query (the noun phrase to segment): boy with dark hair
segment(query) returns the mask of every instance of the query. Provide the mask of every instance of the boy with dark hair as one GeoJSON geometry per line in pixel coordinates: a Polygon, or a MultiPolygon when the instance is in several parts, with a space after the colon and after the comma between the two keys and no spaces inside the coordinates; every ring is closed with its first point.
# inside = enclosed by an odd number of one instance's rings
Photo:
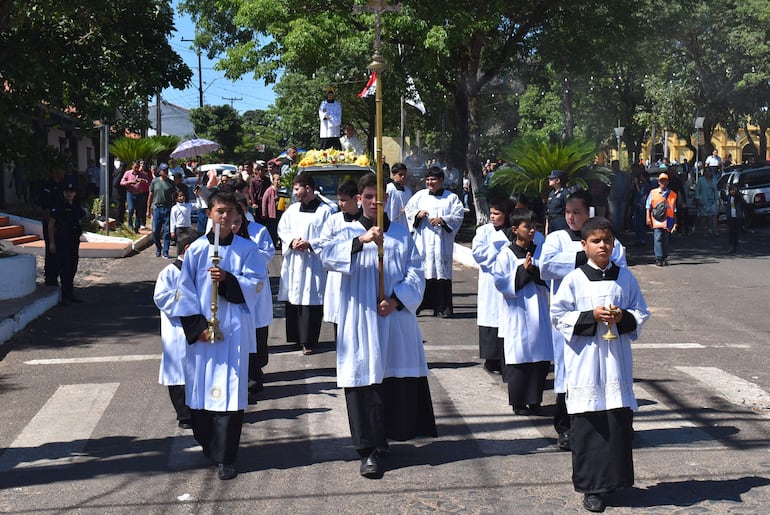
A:
{"type": "Polygon", "coordinates": [[[364,213],[358,221],[342,229],[335,240],[326,244],[320,254],[326,268],[342,273],[337,340],[337,385],[344,388],[352,440],[361,460],[359,471],[363,477],[379,478],[384,474],[379,461],[381,452],[388,450],[388,438],[402,442],[420,436],[437,436],[435,420],[427,377],[428,371],[421,335],[415,312],[421,301],[425,286],[421,258],[407,229],[384,218],[384,227],[376,227],[377,209],[376,177],[370,173],[359,180],[359,199],[364,213]],[[382,243],[384,251],[383,269],[384,283],[383,298],[378,298],[378,243],[382,243]]]}
{"type": "Polygon", "coordinates": [[[492,268],[499,253],[509,245],[511,236],[509,216],[513,209],[513,203],[509,198],[499,197],[490,200],[490,222],[477,228],[472,244],[472,256],[479,266],[477,297],[477,322],[479,334],[479,357],[485,360],[483,366],[490,373],[500,372],[503,358],[503,340],[498,334],[498,327],[500,319],[500,311],[504,304],[504,300],[499,291],[495,288],[492,273],[492,268]]]}
{"type": "Polygon", "coordinates": [[[550,324],[545,323],[548,319],[548,287],[541,278],[537,263],[540,257],[544,235],[535,230],[534,213],[527,209],[515,209],[510,216],[512,243],[497,256],[492,273],[495,286],[503,296],[504,302],[499,314],[500,321],[499,332],[504,342],[504,365],[501,374],[508,386],[509,402],[515,415],[529,415],[540,410],[545,382],[553,355],[550,324]]]}
{"type": "Polygon", "coordinates": [[[180,318],[173,315],[184,254],[189,247],[201,234],[188,227],[177,229],[176,239],[177,243],[177,259],[166,267],[160,272],[156,281],[153,298],[156,306],[160,309],[161,327],[161,340],[163,349],[159,373],[159,383],[168,387],[169,395],[177,415],[178,427],[185,429],[191,428],[189,407],[185,403],[185,394],[184,365],[187,343],[180,318]]]}
{"type": "Polygon", "coordinates": [[[184,258],[180,277],[177,305],[172,315],[180,317],[186,340],[185,373],[186,402],[191,410],[191,421],[194,437],[202,446],[204,455],[218,465],[218,477],[223,480],[232,479],[237,475],[235,467],[247,394],[248,359],[254,336],[251,318],[257,299],[257,293],[269,280],[259,269],[258,248],[250,241],[232,233],[232,227],[238,215],[234,194],[218,191],[209,198],[208,218],[214,223],[214,229],[191,244],[184,258]],[[214,283],[218,283],[217,316],[219,330],[213,334],[209,321],[212,317],[212,296],[214,283]],[[216,252],[220,257],[218,265],[213,266],[212,257],[216,252]]]}
{"type": "MultiPolygon", "coordinates": [[[[567,229],[559,230],[548,234],[543,245],[540,263],[541,278],[546,281],[550,281],[551,297],[555,295],[559,288],[562,280],[569,272],[586,263],[586,256],[581,243],[582,238],[580,232],[584,223],[589,217],[591,197],[587,191],[579,190],[572,194],[566,202],[565,211],[565,218],[567,229]]],[[[554,426],[558,436],[557,444],[561,450],[569,450],[569,440],[570,418],[567,413],[565,401],[563,352],[564,340],[555,328],[552,335],[554,356],[554,391],[556,395],[556,408],[554,412],[554,426]]],[[[626,267],[625,248],[616,240],[611,260],[620,267],[626,267]]]]}
{"type": "Polygon", "coordinates": [[[408,225],[405,208],[413,193],[411,189],[406,185],[407,173],[407,167],[402,163],[395,163],[391,168],[390,172],[391,176],[387,184],[386,189],[387,201],[385,205],[385,210],[391,222],[400,223],[406,227],[408,225]]]}
{"type": "Polygon", "coordinates": [[[610,222],[601,216],[586,221],[582,228],[582,245],[588,261],[566,276],[552,301],[551,320],[565,340],[564,358],[566,374],[567,409],[572,419],[570,445],[572,452],[574,490],[584,493],[583,505],[588,511],[601,512],[605,507],[604,495],[618,489],[634,485],[634,477],[632,449],[633,429],[633,412],[638,406],[634,395],[631,342],[637,339],[642,326],[650,315],[637,281],[628,269],[619,267],[610,260],[616,240],[610,222]]]}
{"type": "Polygon", "coordinates": [[[313,354],[313,348],[318,342],[322,321],[326,274],[319,256],[322,230],[327,220],[332,214],[331,208],[316,196],[314,180],[309,173],[300,173],[293,178],[293,194],[297,202],[292,203],[282,216],[279,222],[277,231],[282,243],[283,257],[279,292],[277,299],[286,302],[286,334],[287,342],[296,342],[300,347],[304,355],[313,354]]]}

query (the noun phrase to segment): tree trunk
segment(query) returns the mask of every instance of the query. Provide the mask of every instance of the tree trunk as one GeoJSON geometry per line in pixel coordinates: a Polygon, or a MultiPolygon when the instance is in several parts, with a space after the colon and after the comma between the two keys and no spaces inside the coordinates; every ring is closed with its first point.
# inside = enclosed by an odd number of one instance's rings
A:
{"type": "Polygon", "coordinates": [[[574,135],[574,125],[575,127],[573,108],[573,99],[571,81],[568,75],[564,72],[560,85],[562,89],[561,93],[561,104],[564,120],[564,135],[566,139],[572,139],[574,135]]]}
{"type": "Polygon", "coordinates": [[[758,161],[767,161],[767,137],[766,133],[768,126],[761,123],[759,125],[759,150],[758,161]]]}

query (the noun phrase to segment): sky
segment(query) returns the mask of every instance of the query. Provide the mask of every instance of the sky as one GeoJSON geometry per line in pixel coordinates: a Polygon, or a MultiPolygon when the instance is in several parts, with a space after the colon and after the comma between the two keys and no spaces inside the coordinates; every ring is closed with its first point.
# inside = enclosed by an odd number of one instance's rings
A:
{"type": "MultiPolygon", "coordinates": [[[[204,105],[217,105],[230,104],[241,114],[246,111],[256,109],[267,109],[275,100],[275,94],[270,86],[266,86],[262,80],[257,81],[250,75],[244,76],[235,83],[224,77],[224,73],[214,69],[215,61],[208,60],[205,53],[201,57],[204,97],[204,105]],[[234,97],[241,100],[229,100],[234,97]]],[[[190,84],[187,89],[182,91],[172,88],[167,88],[162,91],[162,98],[166,101],[179,106],[190,109],[199,107],[198,70],[198,63],[196,51],[192,47],[192,43],[181,39],[193,39],[195,34],[194,25],[188,14],[179,14],[176,1],[174,4],[176,32],[172,33],[170,40],[171,47],[178,53],[193,72],[190,84]]]]}

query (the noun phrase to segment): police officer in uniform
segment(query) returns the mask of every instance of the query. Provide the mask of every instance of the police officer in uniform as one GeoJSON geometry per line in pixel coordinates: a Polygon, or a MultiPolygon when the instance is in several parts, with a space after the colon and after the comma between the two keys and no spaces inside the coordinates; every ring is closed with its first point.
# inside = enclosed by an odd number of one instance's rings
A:
{"type": "Polygon", "coordinates": [[[565,210],[568,193],[565,187],[568,177],[566,172],[562,170],[552,170],[548,177],[549,185],[553,190],[548,196],[547,205],[547,218],[546,233],[550,233],[559,230],[568,228],[565,217],[565,210]]]}
{"type": "Polygon", "coordinates": [[[50,251],[50,242],[48,227],[52,209],[58,205],[63,199],[62,188],[64,175],[64,171],[62,167],[58,165],[53,165],[50,171],[50,176],[43,185],[40,196],[40,201],[43,214],[42,219],[45,248],[44,281],[45,285],[50,286],[58,286],[58,267],[56,257],[50,251]]]}
{"type": "Polygon", "coordinates": [[[72,302],[81,302],[74,295],[74,277],[77,270],[80,237],[82,233],[81,221],[86,215],[77,198],[77,185],[76,178],[65,179],[62,188],[61,198],[51,210],[47,228],[49,239],[49,250],[55,259],[61,280],[61,304],[66,305],[72,302]]]}

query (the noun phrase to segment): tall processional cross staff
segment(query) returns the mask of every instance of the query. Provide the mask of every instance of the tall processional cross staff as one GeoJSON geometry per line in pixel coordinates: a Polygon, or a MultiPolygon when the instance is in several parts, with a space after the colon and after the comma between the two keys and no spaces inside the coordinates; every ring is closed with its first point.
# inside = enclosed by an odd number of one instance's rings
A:
{"type": "MultiPolygon", "coordinates": [[[[366,7],[359,9],[375,13],[375,29],[374,52],[371,62],[367,68],[375,74],[375,104],[376,108],[375,117],[375,154],[377,186],[377,227],[384,228],[384,200],[385,199],[382,158],[383,146],[382,86],[381,81],[382,73],[388,68],[381,51],[382,46],[381,35],[381,16],[383,12],[390,11],[401,12],[401,5],[389,6],[385,0],[368,0],[366,7]]],[[[378,243],[378,269],[379,273],[378,292],[378,301],[384,300],[385,296],[384,287],[384,239],[378,243]]]]}

